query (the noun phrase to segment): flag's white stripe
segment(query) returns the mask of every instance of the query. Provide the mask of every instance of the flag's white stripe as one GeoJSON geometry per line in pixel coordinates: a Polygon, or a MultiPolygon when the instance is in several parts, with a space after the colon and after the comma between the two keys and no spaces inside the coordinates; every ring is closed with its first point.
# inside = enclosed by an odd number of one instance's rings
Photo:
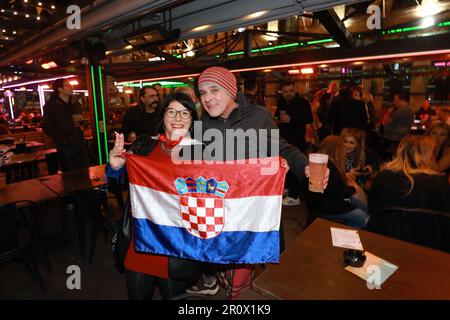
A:
{"type": "MultiPolygon", "coordinates": [[[[225,199],[225,225],[223,231],[242,231],[263,232],[279,230],[281,207],[281,196],[254,196],[242,198],[225,199]]],[[[136,218],[143,218],[148,219],[157,224],[167,226],[184,227],[180,211],[179,196],[159,191],[146,187],[130,184],[131,200],[133,215],[136,218]]]]}

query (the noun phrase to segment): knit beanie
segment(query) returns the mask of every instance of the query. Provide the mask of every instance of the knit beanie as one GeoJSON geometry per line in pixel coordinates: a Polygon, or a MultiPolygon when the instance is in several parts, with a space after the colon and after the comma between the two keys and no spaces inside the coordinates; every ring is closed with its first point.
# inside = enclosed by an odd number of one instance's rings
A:
{"type": "Polygon", "coordinates": [[[237,94],[237,88],[236,79],[234,75],[227,69],[222,67],[210,67],[202,72],[199,77],[198,84],[199,88],[204,85],[214,85],[219,87],[225,90],[230,97],[236,100],[237,94]]]}

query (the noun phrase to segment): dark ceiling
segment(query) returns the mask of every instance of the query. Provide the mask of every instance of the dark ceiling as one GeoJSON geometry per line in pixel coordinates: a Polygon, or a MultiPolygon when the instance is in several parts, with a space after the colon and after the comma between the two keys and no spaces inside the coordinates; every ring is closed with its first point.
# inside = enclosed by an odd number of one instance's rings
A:
{"type": "Polygon", "coordinates": [[[410,32],[392,34],[386,31],[393,29],[416,27],[421,23],[419,5],[422,1],[400,0],[354,1],[310,0],[283,0],[245,1],[241,0],[181,1],[160,0],[156,1],[120,0],[96,1],[57,1],[53,10],[51,1],[16,1],[0,1],[0,23],[5,30],[0,40],[0,72],[3,76],[19,72],[23,78],[35,78],[50,74],[84,73],[83,58],[98,58],[107,72],[120,80],[128,80],[151,76],[167,76],[171,74],[194,73],[206,66],[214,64],[227,64],[236,68],[247,66],[263,66],[276,61],[280,63],[318,56],[317,49],[328,49],[320,51],[320,56],[344,56],[351,53],[374,54],[382,48],[389,47],[391,51],[404,49],[389,41],[408,40],[401,45],[413,50],[420,50],[418,39],[421,35],[439,37],[440,42],[433,45],[442,48],[449,48],[448,36],[450,26],[446,22],[450,20],[450,1],[436,1],[438,11],[435,17],[435,25],[425,34],[424,30],[417,28],[410,32]],[[166,39],[165,43],[156,45],[144,44],[130,46],[130,35],[140,35],[158,25],[166,30],[179,30],[179,39],[166,39]],[[66,7],[70,4],[76,4],[82,8],[82,30],[70,32],[63,24],[67,16],[66,7]],[[368,5],[384,3],[382,23],[382,30],[367,30],[368,5]],[[43,70],[40,64],[50,60],[58,62],[58,68],[43,70]],[[245,31],[237,29],[245,26],[245,31]],[[41,19],[37,20],[38,13],[41,19]]]}

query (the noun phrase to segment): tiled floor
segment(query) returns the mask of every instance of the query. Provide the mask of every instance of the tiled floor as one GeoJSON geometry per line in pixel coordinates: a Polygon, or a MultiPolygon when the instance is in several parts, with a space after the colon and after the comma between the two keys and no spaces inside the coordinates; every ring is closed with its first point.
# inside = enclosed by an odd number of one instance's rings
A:
{"type": "MultiPolygon", "coordinates": [[[[48,249],[54,273],[49,273],[42,258],[39,259],[39,270],[47,287],[45,291],[41,290],[33,280],[30,273],[22,262],[12,262],[0,268],[0,299],[68,299],[87,299],[91,300],[100,299],[127,299],[124,277],[115,268],[111,253],[110,238],[106,242],[101,233],[97,239],[97,249],[92,265],[88,265],[87,258],[81,260],[73,218],[69,220],[69,240],[63,244],[61,240],[61,231],[57,203],[41,208],[39,220],[45,243],[48,249]],[[67,268],[72,265],[79,266],[81,273],[81,289],[68,289],[66,282],[71,274],[67,274],[67,268]]],[[[300,234],[305,223],[306,211],[302,202],[301,206],[284,207],[282,214],[284,226],[286,246],[300,234]]],[[[111,198],[109,202],[111,207],[107,217],[114,217],[118,215],[119,209],[115,203],[115,199],[111,198]]],[[[222,289],[213,299],[225,299],[225,294],[222,289]]],[[[157,291],[153,299],[161,299],[157,291]]],[[[261,273],[261,268],[257,266],[256,274],[261,273]]]]}

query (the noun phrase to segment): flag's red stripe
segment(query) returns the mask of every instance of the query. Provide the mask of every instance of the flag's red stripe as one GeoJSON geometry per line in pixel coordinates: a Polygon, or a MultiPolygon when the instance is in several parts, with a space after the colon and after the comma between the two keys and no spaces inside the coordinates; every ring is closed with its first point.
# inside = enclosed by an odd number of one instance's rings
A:
{"type": "MultiPolygon", "coordinates": [[[[207,180],[214,177],[218,182],[227,181],[229,189],[224,198],[239,198],[251,196],[261,196],[278,195],[282,194],[284,186],[285,169],[279,165],[277,171],[272,175],[261,175],[261,165],[255,164],[213,164],[209,165],[205,164],[194,164],[176,165],[169,159],[164,158],[146,157],[135,155],[127,155],[127,171],[130,183],[151,188],[155,190],[162,191],[167,193],[178,194],[174,184],[175,180],[179,177],[185,179],[189,177],[196,179],[201,176],[207,180]]],[[[264,163],[263,167],[267,168],[270,166],[264,163]]]]}

